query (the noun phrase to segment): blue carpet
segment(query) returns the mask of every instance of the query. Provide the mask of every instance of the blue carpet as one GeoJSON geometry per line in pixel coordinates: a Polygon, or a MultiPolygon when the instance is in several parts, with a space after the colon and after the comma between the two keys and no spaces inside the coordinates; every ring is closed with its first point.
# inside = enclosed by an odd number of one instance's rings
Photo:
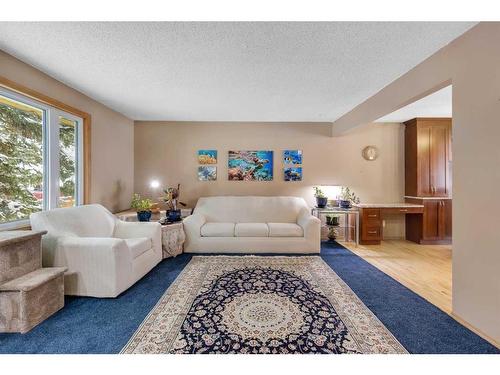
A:
{"type": "MultiPolygon", "coordinates": [[[[131,288],[115,299],[102,299],[79,297],[66,297],[66,307],[26,334],[0,334],[0,353],[118,353],[165,291],[192,257],[187,254],[183,254],[175,258],[165,260],[131,288]]],[[[375,314],[405,347],[410,353],[500,353],[496,348],[458,323],[446,314],[345,248],[337,244],[323,243],[321,256],[375,314]]]]}
{"type": "Polygon", "coordinates": [[[460,324],[448,315],[433,305],[353,253],[338,244],[330,244],[326,241],[322,246],[321,256],[330,266],[350,287],[363,302],[393,334],[410,353],[425,353],[429,354],[446,353],[475,353],[479,354],[500,353],[495,347],[460,324]]]}

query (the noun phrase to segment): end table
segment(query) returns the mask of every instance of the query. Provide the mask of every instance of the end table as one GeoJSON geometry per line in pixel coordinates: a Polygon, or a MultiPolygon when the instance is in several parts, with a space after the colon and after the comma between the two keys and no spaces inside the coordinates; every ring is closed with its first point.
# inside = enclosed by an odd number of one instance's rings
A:
{"type": "Polygon", "coordinates": [[[183,245],[185,241],[185,233],[183,229],[183,225],[182,221],[178,222],[164,225],[161,226],[162,234],[162,241],[163,259],[171,257],[175,257],[183,252],[183,245]]]}

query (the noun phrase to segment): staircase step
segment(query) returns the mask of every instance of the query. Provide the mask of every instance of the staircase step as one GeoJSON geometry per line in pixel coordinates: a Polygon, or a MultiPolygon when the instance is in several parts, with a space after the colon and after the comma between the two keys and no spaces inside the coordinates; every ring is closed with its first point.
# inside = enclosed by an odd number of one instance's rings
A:
{"type": "Polygon", "coordinates": [[[41,268],[24,275],[15,279],[9,281],[0,285],[0,291],[29,291],[59,276],[65,272],[68,269],[64,267],[51,267],[47,268],[41,268]]]}

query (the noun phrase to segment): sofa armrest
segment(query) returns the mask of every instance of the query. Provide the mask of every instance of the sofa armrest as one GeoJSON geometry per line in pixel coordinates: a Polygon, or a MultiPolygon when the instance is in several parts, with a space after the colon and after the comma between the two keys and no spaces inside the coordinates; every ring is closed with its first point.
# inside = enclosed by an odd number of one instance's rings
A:
{"type": "Polygon", "coordinates": [[[316,237],[320,240],[321,223],[320,219],[312,215],[308,210],[304,209],[299,214],[297,220],[297,224],[303,228],[304,233],[304,237],[316,237]]]}
{"type": "Polygon", "coordinates": [[[67,294],[85,294],[85,291],[93,291],[87,295],[97,296],[116,296],[122,290],[129,286],[132,273],[132,258],[129,250],[124,240],[115,238],[68,237],[59,237],[54,243],[56,247],[48,251],[44,247],[44,265],[55,266],[63,266],[68,268],[66,275],[67,294]]]}
{"type": "Polygon", "coordinates": [[[161,226],[160,223],[154,222],[128,222],[117,220],[116,223],[114,233],[114,237],[120,239],[126,239],[143,237],[150,238],[152,241],[154,251],[158,254],[162,254],[161,226]]]}
{"type": "Polygon", "coordinates": [[[196,213],[189,216],[183,220],[184,231],[185,231],[187,240],[199,237],[201,236],[201,227],[206,223],[206,219],[203,214],[196,213]]]}

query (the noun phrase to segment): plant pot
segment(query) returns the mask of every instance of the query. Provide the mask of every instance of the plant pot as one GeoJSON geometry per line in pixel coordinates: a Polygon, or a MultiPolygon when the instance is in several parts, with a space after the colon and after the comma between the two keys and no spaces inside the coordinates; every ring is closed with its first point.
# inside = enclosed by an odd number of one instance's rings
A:
{"type": "Polygon", "coordinates": [[[179,209],[175,210],[167,210],[166,215],[167,220],[170,222],[176,222],[181,220],[181,210],[179,209]]]}
{"type": "Polygon", "coordinates": [[[326,197],[316,197],[317,207],[320,208],[325,208],[327,204],[328,200],[328,198],[326,197]]]}
{"type": "Polygon", "coordinates": [[[328,239],[331,241],[335,241],[337,237],[338,233],[337,234],[337,229],[334,227],[330,227],[328,233],[328,239]]]}
{"type": "Polygon", "coordinates": [[[339,203],[341,208],[347,209],[352,207],[351,202],[350,200],[340,200],[339,203]]]}
{"type": "Polygon", "coordinates": [[[150,212],[152,211],[139,211],[141,212],[137,212],[137,215],[138,221],[143,222],[149,222],[151,218],[152,213],[150,212]]]}

